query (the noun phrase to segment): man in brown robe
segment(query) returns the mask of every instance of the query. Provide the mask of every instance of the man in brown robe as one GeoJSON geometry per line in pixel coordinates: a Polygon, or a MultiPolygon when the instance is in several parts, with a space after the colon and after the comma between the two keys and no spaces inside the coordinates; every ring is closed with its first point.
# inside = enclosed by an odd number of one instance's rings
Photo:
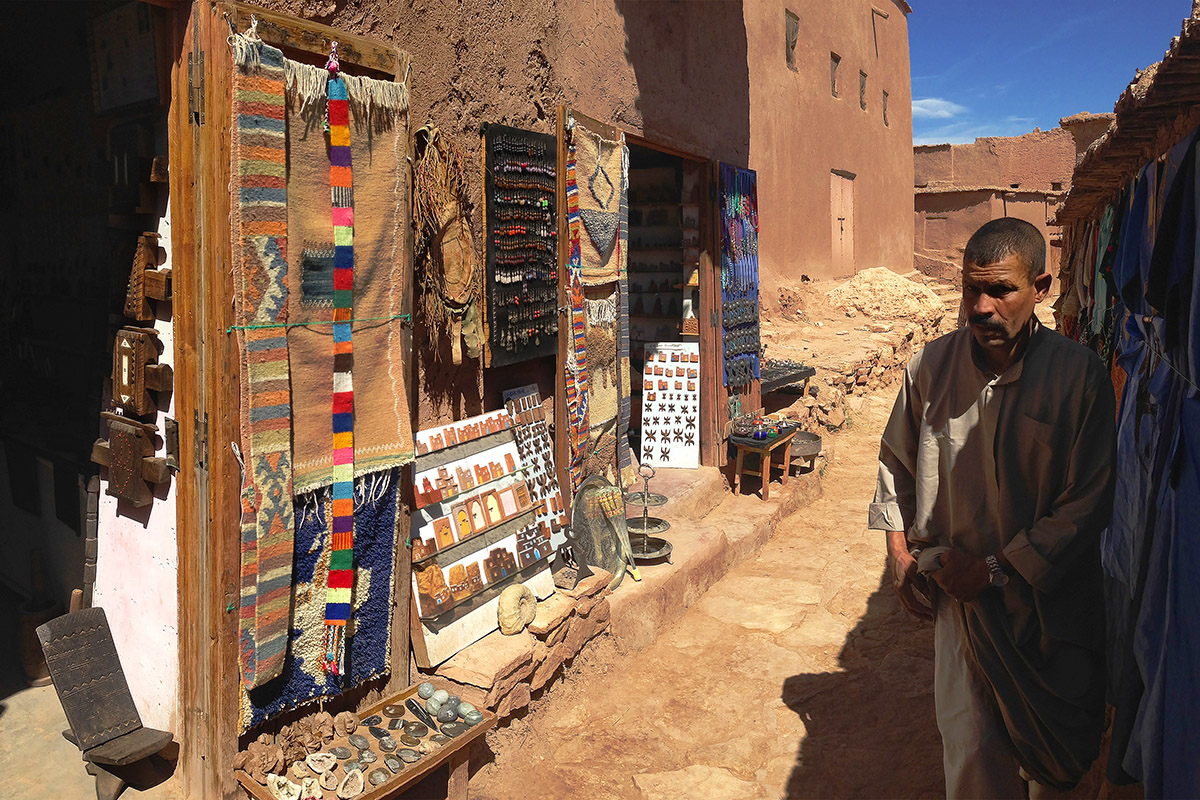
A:
{"type": "Polygon", "coordinates": [[[1104,720],[1102,582],[1099,543],[1111,512],[1115,453],[1115,401],[1110,379],[1096,354],[1039,324],[1033,310],[1048,292],[1053,278],[1045,272],[1045,240],[1033,224],[1004,217],[985,224],[971,238],[964,253],[963,302],[969,325],[930,343],[911,360],[881,443],[877,489],[869,514],[869,528],[886,531],[894,585],[902,605],[912,613],[935,621],[935,707],[942,739],[948,797],[1052,797],[1075,786],[1097,757],[1104,720]]]}

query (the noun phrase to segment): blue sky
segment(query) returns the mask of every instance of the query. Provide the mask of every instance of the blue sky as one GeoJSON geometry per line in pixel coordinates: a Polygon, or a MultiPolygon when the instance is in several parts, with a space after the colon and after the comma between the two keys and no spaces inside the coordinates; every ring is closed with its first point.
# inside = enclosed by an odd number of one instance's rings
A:
{"type": "Polygon", "coordinates": [[[968,143],[978,136],[1009,136],[1057,126],[1059,118],[1083,111],[1108,112],[1137,70],[1159,60],[1191,11],[1191,0],[1012,0],[1002,3],[967,0],[911,0],[913,11],[909,18],[914,144],[968,143]]]}

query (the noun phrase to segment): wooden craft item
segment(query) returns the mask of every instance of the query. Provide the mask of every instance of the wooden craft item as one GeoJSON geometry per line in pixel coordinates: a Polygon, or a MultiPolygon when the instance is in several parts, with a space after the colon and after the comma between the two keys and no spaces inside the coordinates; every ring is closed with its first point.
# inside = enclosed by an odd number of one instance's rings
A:
{"type": "Polygon", "coordinates": [[[467,506],[470,519],[471,529],[473,533],[479,533],[485,530],[488,526],[487,518],[483,503],[478,497],[469,501],[467,506]]]}
{"type": "Polygon", "coordinates": [[[497,493],[494,491],[484,494],[484,506],[488,527],[501,523],[505,519],[497,493]]]}
{"type": "Polygon", "coordinates": [[[137,508],[153,503],[154,495],[147,483],[160,484],[170,480],[170,469],[165,458],[155,457],[154,437],[158,427],[107,412],[101,412],[109,430],[109,440],[98,439],[93,445],[91,458],[93,462],[109,468],[109,476],[107,494],[129,502],[137,508]]]}
{"type": "Polygon", "coordinates": [[[578,552],[571,543],[567,542],[560,546],[557,550],[551,564],[551,570],[554,582],[556,587],[563,590],[573,590],[581,580],[591,576],[593,572],[584,560],[579,557],[578,552]]]}
{"type": "Polygon", "coordinates": [[[513,487],[519,508],[523,511],[531,508],[533,504],[530,495],[528,486],[525,481],[520,481],[513,487]]]}
{"type": "Polygon", "coordinates": [[[438,549],[434,538],[428,539],[415,539],[412,543],[412,557],[413,561],[420,561],[434,554],[438,549]]]}
{"type": "Polygon", "coordinates": [[[474,532],[472,528],[470,516],[465,503],[454,506],[452,510],[453,519],[455,523],[457,540],[461,541],[471,536],[474,532]]]}
{"type": "Polygon", "coordinates": [[[423,616],[434,616],[440,613],[450,603],[451,595],[440,567],[433,563],[414,568],[415,577],[418,590],[418,597],[423,616]]]}
{"type": "Polygon", "coordinates": [[[491,551],[484,561],[484,568],[488,577],[488,583],[495,583],[513,574],[517,571],[516,561],[512,553],[505,548],[500,547],[491,551]]]}
{"type": "Polygon", "coordinates": [[[474,488],[476,484],[470,470],[466,469],[461,466],[457,466],[456,472],[458,478],[459,492],[465,492],[474,488]]]}
{"type": "Polygon", "coordinates": [[[180,470],[179,453],[179,427],[177,419],[166,417],[164,422],[165,457],[167,466],[174,471],[180,470]]]}
{"type": "Polygon", "coordinates": [[[477,562],[473,562],[467,566],[467,578],[470,591],[473,594],[484,589],[484,584],[480,570],[480,564],[477,562]]]}
{"type": "Polygon", "coordinates": [[[521,512],[515,494],[515,490],[510,487],[498,493],[498,497],[501,505],[502,512],[506,518],[521,512]]]}
{"type": "Polygon", "coordinates": [[[147,232],[140,235],[132,265],[124,310],[124,315],[136,321],[143,322],[152,321],[156,316],[148,300],[165,300],[171,298],[171,269],[158,270],[160,250],[158,242],[159,234],[152,232],[147,232]]]}
{"type": "Polygon", "coordinates": [[[445,549],[455,544],[455,539],[453,531],[453,526],[449,517],[443,517],[433,521],[434,538],[439,549],[445,549]]]}
{"type": "Polygon", "coordinates": [[[157,404],[150,392],[169,390],[172,384],[173,372],[171,366],[158,364],[158,357],[162,347],[155,330],[144,328],[121,328],[115,336],[112,376],[113,390],[113,403],[130,414],[143,415],[157,413],[157,404]]]}
{"type": "Polygon", "coordinates": [[[448,576],[449,590],[454,600],[459,601],[464,599],[470,595],[469,583],[467,579],[466,570],[464,565],[458,564],[450,568],[448,576]]]}

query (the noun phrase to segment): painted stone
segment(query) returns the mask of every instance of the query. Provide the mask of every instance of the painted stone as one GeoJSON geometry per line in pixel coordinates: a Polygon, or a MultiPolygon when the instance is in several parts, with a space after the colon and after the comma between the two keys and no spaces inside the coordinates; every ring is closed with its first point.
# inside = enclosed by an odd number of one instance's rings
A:
{"type": "Polygon", "coordinates": [[[398,746],[397,741],[390,736],[385,736],[379,740],[378,745],[381,751],[388,753],[394,752],[398,746]]]}
{"type": "Polygon", "coordinates": [[[323,789],[335,792],[340,783],[340,778],[331,770],[324,773],[320,776],[320,784],[323,789]]]}
{"type": "Polygon", "coordinates": [[[437,718],[440,723],[453,723],[457,718],[457,708],[448,705],[443,707],[439,710],[437,718]]]}
{"type": "Polygon", "coordinates": [[[365,749],[360,751],[358,759],[361,764],[368,764],[378,762],[378,755],[370,749],[365,749]]]}
{"type": "Polygon", "coordinates": [[[367,778],[372,785],[379,785],[385,782],[389,777],[388,771],[381,769],[374,769],[367,778]]]}
{"type": "Polygon", "coordinates": [[[404,713],[404,707],[401,705],[389,705],[383,708],[383,714],[388,717],[393,718],[402,717],[404,713]]]}
{"type": "Polygon", "coordinates": [[[385,762],[384,762],[388,769],[395,773],[400,772],[403,768],[404,764],[400,759],[393,756],[386,757],[385,762]]]}
{"type": "Polygon", "coordinates": [[[374,726],[368,727],[368,731],[375,739],[382,739],[388,735],[387,731],[381,728],[374,726]]]}
{"type": "Polygon", "coordinates": [[[382,722],[382,718],[378,715],[373,715],[361,720],[360,724],[367,727],[379,725],[382,722]]]}
{"type": "Polygon", "coordinates": [[[330,752],[338,759],[349,759],[353,752],[347,747],[338,746],[338,747],[331,748],[330,752]]]}
{"type": "Polygon", "coordinates": [[[305,760],[306,765],[316,774],[320,775],[332,769],[336,768],[337,762],[336,756],[332,753],[320,752],[308,754],[305,760]]]}
{"type": "Polygon", "coordinates": [[[483,719],[483,713],[473,709],[463,715],[465,723],[473,727],[473,726],[480,723],[483,719]]]}
{"type": "Polygon", "coordinates": [[[357,734],[353,734],[349,736],[349,742],[351,746],[361,750],[370,748],[370,741],[364,736],[357,734]]]}
{"type": "Polygon", "coordinates": [[[444,705],[450,696],[449,691],[442,689],[440,689],[433,692],[432,699],[436,700],[439,705],[444,705]]]}
{"type": "Polygon", "coordinates": [[[460,715],[464,717],[471,712],[478,710],[472,704],[465,702],[460,702],[458,706],[458,711],[460,715]]]}
{"type": "Polygon", "coordinates": [[[425,681],[424,683],[420,684],[417,691],[418,696],[422,699],[427,699],[433,696],[435,690],[433,684],[425,681]]]}
{"type": "Polygon", "coordinates": [[[365,782],[363,774],[361,770],[354,770],[347,773],[343,779],[337,790],[337,795],[340,800],[348,800],[357,796],[363,792],[365,788],[365,782]]]}
{"type": "Polygon", "coordinates": [[[421,756],[417,751],[405,748],[398,751],[397,754],[401,760],[407,763],[413,763],[419,760],[421,756]]]}

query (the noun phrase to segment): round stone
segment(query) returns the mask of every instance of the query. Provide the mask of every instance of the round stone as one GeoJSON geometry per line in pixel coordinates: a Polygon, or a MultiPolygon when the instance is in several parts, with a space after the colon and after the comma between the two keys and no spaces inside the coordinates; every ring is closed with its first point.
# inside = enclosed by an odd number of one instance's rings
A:
{"type": "Polygon", "coordinates": [[[377,739],[381,739],[389,735],[388,734],[387,731],[383,729],[376,726],[372,726],[368,728],[368,732],[377,739]]]}
{"type": "Polygon", "coordinates": [[[352,755],[352,751],[346,747],[339,746],[331,748],[330,752],[338,759],[348,759],[352,755]]]}
{"type": "Polygon", "coordinates": [[[473,726],[479,723],[483,720],[483,713],[473,709],[471,711],[464,713],[463,718],[467,725],[473,726]]]}
{"type": "Polygon", "coordinates": [[[400,772],[403,768],[403,763],[400,759],[393,756],[388,756],[384,762],[388,769],[395,773],[400,772]]]}
{"type": "Polygon", "coordinates": [[[401,735],[400,740],[401,743],[408,747],[417,747],[420,743],[420,739],[410,734],[406,733],[401,735]]]}
{"type": "Polygon", "coordinates": [[[382,722],[382,718],[378,715],[373,715],[361,720],[360,725],[367,727],[378,725],[382,722]]]}
{"type": "Polygon", "coordinates": [[[449,722],[441,726],[442,733],[450,737],[456,737],[466,732],[468,726],[460,722],[449,722]]]}
{"type": "Polygon", "coordinates": [[[428,682],[424,682],[418,686],[417,694],[422,699],[427,699],[433,696],[435,692],[433,684],[428,682]]]}
{"type": "Polygon", "coordinates": [[[465,702],[460,702],[458,705],[458,711],[459,715],[464,717],[471,712],[476,711],[476,707],[469,703],[465,702]]]}
{"type": "Polygon", "coordinates": [[[378,745],[381,751],[388,753],[394,752],[398,747],[397,741],[390,736],[385,736],[379,740],[378,745]]]}
{"type": "Polygon", "coordinates": [[[389,777],[389,773],[383,769],[375,769],[369,774],[368,779],[372,785],[379,785],[385,782],[389,777]]]}
{"type": "Polygon", "coordinates": [[[361,750],[370,748],[370,741],[365,737],[358,734],[352,734],[348,737],[350,745],[361,750]]]}
{"type": "Polygon", "coordinates": [[[457,708],[447,705],[439,710],[437,718],[439,723],[453,723],[457,718],[457,708]]]}
{"type": "Polygon", "coordinates": [[[343,764],[343,768],[346,773],[356,770],[361,771],[362,767],[361,763],[357,761],[347,761],[343,764]]]}
{"type": "Polygon", "coordinates": [[[417,751],[405,748],[398,751],[397,754],[401,760],[407,763],[413,763],[419,760],[421,756],[417,751]]]}
{"type": "Polygon", "coordinates": [[[378,761],[378,755],[373,751],[369,749],[365,749],[359,752],[358,761],[363,764],[369,764],[378,761]]]}
{"type": "Polygon", "coordinates": [[[405,732],[414,737],[420,738],[426,736],[429,732],[428,727],[422,723],[417,721],[412,721],[405,723],[404,728],[405,732]]]}
{"type": "Polygon", "coordinates": [[[429,714],[435,717],[439,712],[442,706],[442,702],[435,697],[431,697],[425,701],[425,707],[429,714]]]}
{"type": "Polygon", "coordinates": [[[444,705],[450,697],[449,691],[443,689],[439,689],[434,692],[432,696],[440,705],[444,705]]]}
{"type": "Polygon", "coordinates": [[[393,718],[403,717],[404,713],[404,707],[401,705],[389,705],[383,708],[383,714],[388,717],[393,718]]]}
{"type": "Polygon", "coordinates": [[[451,740],[448,736],[439,733],[431,736],[429,741],[437,745],[443,745],[451,740]]]}

